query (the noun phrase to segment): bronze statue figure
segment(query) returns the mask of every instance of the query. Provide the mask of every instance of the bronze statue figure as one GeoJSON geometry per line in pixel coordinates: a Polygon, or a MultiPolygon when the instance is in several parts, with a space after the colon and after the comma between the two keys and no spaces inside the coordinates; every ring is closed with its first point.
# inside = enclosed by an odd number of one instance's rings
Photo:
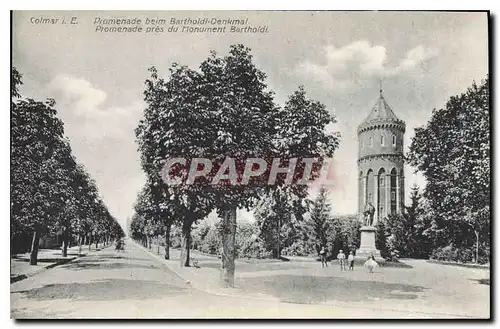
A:
{"type": "Polygon", "coordinates": [[[371,202],[368,202],[368,203],[365,207],[363,214],[364,220],[364,225],[367,226],[372,226],[373,224],[373,219],[375,211],[375,209],[371,202]]]}

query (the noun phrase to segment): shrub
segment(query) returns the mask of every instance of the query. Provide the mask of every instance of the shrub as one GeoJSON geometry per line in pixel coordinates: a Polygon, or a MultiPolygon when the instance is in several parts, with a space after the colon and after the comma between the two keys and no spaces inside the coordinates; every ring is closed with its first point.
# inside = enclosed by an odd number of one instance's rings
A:
{"type": "Polygon", "coordinates": [[[179,227],[177,226],[172,226],[170,236],[170,246],[173,248],[180,248],[181,246],[181,231],[179,227]]]}
{"type": "Polygon", "coordinates": [[[251,239],[240,241],[237,245],[237,257],[242,258],[270,258],[272,255],[272,253],[266,250],[262,241],[258,239],[251,239]]]}
{"type": "Polygon", "coordinates": [[[211,254],[218,255],[220,250],[221,245],[221,241],[219,233],[217,228],[216,225],[212,225],[208,231],[204,238],[201,242],[198,247],[198,251],[199,250],[205,253],[211,254]]]}
{"type": "Polygon", "coordinates": [[[315,255],[316,253],[315,246],[311,243],[306,242],[308,241],[295,241],[291,246],[283,248],[282,253],[283,255],[292,256],[306,256],[315,255]]]}
{"type": "Polygon", "coordinates": [[[448,261],[460,262],[465,263],[474,261],[474,250],[469,248],[458,248],[453,245],[449,245],[447,246],[438,248],[433,251],[430,258],[435,260],[448,261]]]}
{"type": "Polygon", "coordinates": [[[259,237],[260,233],[259,227],[254,223],[242,222],[238,224],[236,232],[236,251],[237,257],[242,258],[266,258],[271,257],[272,253],[266,250],[264,243],[259,237]]]}
{"type": "Polygon", "coordinates": [[[386,252],[387,252],[385,259],[391,261],[397,261],[400,255],[400,251],[396,248],[397,242],[394,233],[387,238],[387,248],[386,252]]]}

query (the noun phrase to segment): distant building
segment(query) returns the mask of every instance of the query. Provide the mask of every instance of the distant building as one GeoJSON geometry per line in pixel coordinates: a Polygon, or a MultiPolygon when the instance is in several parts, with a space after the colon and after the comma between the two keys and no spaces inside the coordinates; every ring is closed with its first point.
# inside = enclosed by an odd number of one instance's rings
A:
{"type": "Polygon", "coordinates": [[[403,149],[404,135],[406,126],[404,121],[398,118],[386,101],[381,90],[378,100],[368,116],[358,127],[358,141],[359,145],[358,160],[358,173],[359,177],[358,190],[358,213],[362,214],[367,204],[371,202],[375,209],[373,224],[390,214],[401,212],[404,195],[404,168],[403,149]]]}

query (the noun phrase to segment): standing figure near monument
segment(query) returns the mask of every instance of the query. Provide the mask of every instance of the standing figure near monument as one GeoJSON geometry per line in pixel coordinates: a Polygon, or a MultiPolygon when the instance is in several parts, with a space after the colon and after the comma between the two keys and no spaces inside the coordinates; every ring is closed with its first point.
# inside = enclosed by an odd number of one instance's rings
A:
{"type": "Polygon", "coordinates": [[[339,260],[340,268],[341,266],[341,271],[345,271],[346,270],[345,265],[346,258],[344,252],[343,254],[343,250],[340,250],[338,255],[337,258],[339,260]]]}
{"type": "Polygon", "coordinates": [[[320,251],[320,257],[322,265],[322,269],[324,267],[327,267],[327,263],[326,252],[325,247],[323,246],[320,251]]]}
{"type": "Polygon", "coordinates": [[[349,269],[350,271],[354,270],[354,260],[355,260],[354,256],[353,251],[350,251],[350,253],[348,257],[349,269]]]}

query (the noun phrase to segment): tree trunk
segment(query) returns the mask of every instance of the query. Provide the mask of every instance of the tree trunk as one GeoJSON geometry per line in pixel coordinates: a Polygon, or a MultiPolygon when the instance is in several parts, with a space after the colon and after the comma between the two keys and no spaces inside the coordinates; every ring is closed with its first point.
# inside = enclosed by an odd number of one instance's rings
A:
{"type": "Polygon", "coordinates": [[[169,224],[168,223],[165,227],[164,239],[165,241],[165,254],[164,258],[167,260],[170,259],[169,254],[170,236],[170,231],[171,225],[169,224]]]}
{"type": "Polygon", "coordinates": [[[68,243],[69,238],[69,234],[67,229],[64,229],[62,237],[62,255],[63,257],[67,257],[68,243]]]}
{"type": "Polygon", "coordinates": [[[78,234],[78,246],[79,250],[78,254],[80,255],[82,252],[82,245],[84,238],[84,236],[80,234],[79,236],[78,234]]]}
{"type": "Polygon", "coordinates": [[[88,239],[88,249],[89,253],[91,251],[92,239],[92,235],[89,234],[88,239]]]}
{"type": "Polygon", "coordinates": [[[476,250],[475,259],[475,263],[478,264],[479,258],[479,232],[475,230],[474,230],[476,237],[476,250]]]}
{"type": "Polygon", "coordinates": [[[30,265],[37,265],[37,257],[39,248],[40,234],[39,230],[37,229],[34,230],[31,249],[30,258],[30,265]]]}
{"type": "Polygon", "coordinates": [[[223,211],[222,218],[222,226],[223,230],[221,238],[222,245],[221,266],[221,283],[222,287],[234,287],[235,258],[235,244],[236,222],[236,207],[232,207],[228,209],[223,211]]]}
{"type": "Polygon", "coordinates": [[[160,236],[158,235],[156,236],[157,250],[157,254],[160,254],[160,236]]]}
{"type": "Polygon", "coordinates": [[[181,246],[180,263],[181,267],[189,267],[190,265],[190,255],[191,235],[192,219],[188,216],[186,216],[186,218],[184,218],[181,235],[181,246]]]}
{"type": "Polygon", "coordinates": [[[99,239],[97,235],[95,237],[95,248],[98,249],[98,245],[99,239]]]}
{"type": "Polygon", "coordinates": [[[279,259],[280,259],[280,235],[281,221],[278,217],[277,226],[277,243],[276,258],[279,259]]]}

